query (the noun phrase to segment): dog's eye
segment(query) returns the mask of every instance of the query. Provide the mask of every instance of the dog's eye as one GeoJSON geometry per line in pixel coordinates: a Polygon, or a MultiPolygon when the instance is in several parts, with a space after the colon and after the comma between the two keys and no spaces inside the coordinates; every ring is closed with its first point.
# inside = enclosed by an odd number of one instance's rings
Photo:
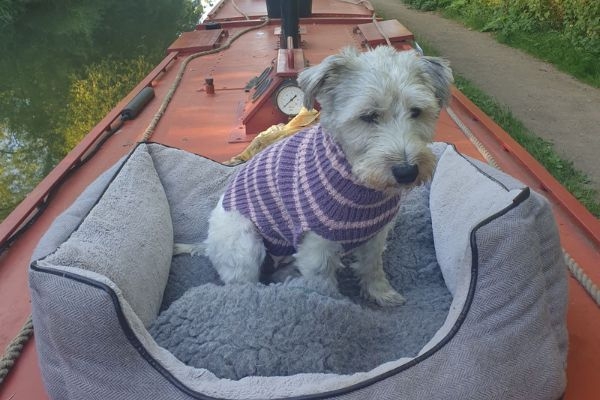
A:
{"type": "Polygon", "coordinates": [[[410,117],[414,119],[419,117],[422,111],[420,108],[414,107],[410,109],[410,117]]]}
{"type": "Polygon", "coordinates": [[[379,114],[376,112],[374,111],[368,114],[362,115],[361,114],[360,119],[363,121],[367,123],[377,123],[378,118],[379,120],[379,114]]]}

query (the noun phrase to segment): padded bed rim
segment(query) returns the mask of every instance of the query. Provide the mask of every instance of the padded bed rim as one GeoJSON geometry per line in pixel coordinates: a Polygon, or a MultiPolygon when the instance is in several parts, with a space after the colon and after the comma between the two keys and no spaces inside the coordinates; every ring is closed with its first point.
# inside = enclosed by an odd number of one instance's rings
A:
{"type": "MultiPolygon", "coordinates": [[[[459,331],[470,309],[475,293],[479,267],[478,262],[478,250],[476,238],[477,231],[481,228],[506,214],[529,198],[531,192],[529,187],[524,187],[519,195],[514,198],[512,203],[499,211],[478,223],[470,232],[471,262],[471,274],[468,292],[461,311],[448,333],[433,346],[425,352],[405,363],[388,371],[343,388],[314,394],[280,398],[280,400],[312,400],[323,399],[347,394],[364,388],[403,372],[429,358],[445,346],[459,331]]],[[[29,267],[34,271],[60,276],[104,291],[110,296],[117,314],[119,323],[128,341],[149,364],[166,379],[185,394],[199,400],[226,400],[228,399],[209,396],[190,389],[176,377],[148,352],[133,330],[122,309],[119,297],[112,288],[105,284],[84,276],[52,268],[41,266],[38,261],[42,260],[55,252],[54,251],[32,262],[29,267]]],[[[83,217],[81,221],[68,237],[74,233],[92,210],[96,206],[128,160],[139,146],[151,144],[173,149],[177,148],[153,142],[139,142],[122,161],[94,204],[83,217]]],[[[508,190],[504,185],[481,169],[464,155],[457,151],[455,145],[447,144],[479,172],[508,190]]],[[[207,159],[209,158],[193,153],[198,156],[207,159]]]]}

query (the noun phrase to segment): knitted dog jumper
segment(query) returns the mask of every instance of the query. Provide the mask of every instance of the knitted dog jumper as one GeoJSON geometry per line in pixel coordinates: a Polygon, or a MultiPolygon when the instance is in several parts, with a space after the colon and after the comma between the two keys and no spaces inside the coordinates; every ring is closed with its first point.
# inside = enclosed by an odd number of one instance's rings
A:
{"type": "Polygon", "coordinates": [[[352,169],[340,147],[318,125],[270,146],[258,154],[236,173],[226,189],[222,204],[224,209],[228,211],[235,209],[253,222],[263,238],[267,251],[276,256],[293,255],[305,232],[311,231],[324,238],[341,244],[345,253],[365,243],[374,236],[387,224],[393,220],[399,208],[400,196],[386,194],[359,184],[352,174],[352,169]]]}

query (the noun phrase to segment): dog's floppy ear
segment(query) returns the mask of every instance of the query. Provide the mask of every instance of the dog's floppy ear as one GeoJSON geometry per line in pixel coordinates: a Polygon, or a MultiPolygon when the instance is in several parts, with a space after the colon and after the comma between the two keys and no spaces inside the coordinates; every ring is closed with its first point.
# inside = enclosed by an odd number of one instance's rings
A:
{"type": "Polygon", "coordinates": [[[451,93],[450,86],[454,82],[452,71],[447,60],[442,58],[436,57],[423,56],[419,57],[419,65],[434,88],[434,93],[439,102],[440,107],[447,106],[449,102],[451,93]]]}
{"type": "Polygon", "coordinates": [[[304,92],[304,106],[309,110],[313,108],[314,102],[318,95],[326,92],[334,88],[339,76],[343,74],[349,66],[353,59],[355,59],[359,54],[355,48],[347,47],[342,50],[339,54],[328,56],[319,64],[308,68],[302,71],[298,77],[298,83],[300,87],[304,92]]]}

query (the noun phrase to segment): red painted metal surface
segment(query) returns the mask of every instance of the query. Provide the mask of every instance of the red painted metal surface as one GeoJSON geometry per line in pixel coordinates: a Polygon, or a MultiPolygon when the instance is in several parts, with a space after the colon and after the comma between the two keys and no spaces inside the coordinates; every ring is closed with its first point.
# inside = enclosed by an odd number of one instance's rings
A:
{"type": "Polygon", "coordinates": [[[276,72],[278,76],[287,77],[296,77],[301,70],[305,68],[304,52],[300,49],[280,49],[278,52],[277,65],[276,72]]]}
{"type": "Polygon", "coordinates": [[[235,4],[229,1],[220,0],[216,2],[215,6],[209,14],[208,16],[208,20],[230,21],[234,20],[255,19],[263,17],[267,14],[267,9],[265,1],[236,1],[235,4]]]}
{"type": "MultiPolygon", "coordinates": [[[[183,58],[173,51],[159,66],[110,112],[0,226],[0,244],[18,230],[49,194],[53,194],[44,212],[0,257],[0,349],[15,336],[30,312],[27,278],[27,269],[30,256],[41,236],[60,213],[73,202],[89,183],[131,149],[140,138],[172,85],[183,58]],[[118,118],[120,111],[135,94],[148,85],[153,85],[156,96],[135,120],[126,122],[122,128],[105,142],[91,159],[75,170],[70,170],[101,138],[106,128],[118,118]],[[63,184],[55,188],[54,183],[62,180],[63,184]]],[[[190,62],[180,85],[164,116],[157,126],[151,140],[197,153],[222,162],[240,152],[249,138],[243,121],[256,107],[251,98],[252,93],[244,90],[247,83],[277,61],[278,36],[274,33],[279,21],[272,21],[268,26],[246,33],[226,51],[198,58],[190,62]],[[205,93],[205,79],[208,75],[214,79],[214,94],[205,93]]],[[[548,173],[500,128],[459,92],[454,90],[451,107],[461,120],[482,142],[504,170],[546,195],[552,202],[565,248],[581,265],[596,284],[600,284],[600,272],[598,268],[600,235],[599,222],[550,177],[548,173]]],[[[571,279],[568,321],[570,340],[567,399],[600,399],[600,389],[596,375],[600,368],[600,310],[578,283],[571,279]]],[[[371,23],[371,14],[367,8],[333,0],[313,1],[313,16],[301,20],[303,56],[307,64],[313,65],[348,44],[362,49],[363,36],[354,32],[357,24],[371,23]],[[338,15],[352,16],[348,19],[334,17],[338,15]]],[[[22,356],[0,389],[0,400],[45,398],[33,343],[29,342],[22,356]]],[[[436,140],[453,143],[462,153],[481,159],[481,155],[447,113],[443,112],[436,128],[436,140]]],[[[288,117],[275,111],[272,102],[276,87],[281,82],[274,80],[251,120],[253,133],[274,123],[286,122],[288,117]]],[[[221,24],[231,37],[246,27],[258,25],[259,20],[246,21],[227,1],[214,14],[233,21],[221,24]]],[[[265,13],[264,2],[255,0],[236,1],[245,13],[260,16],[265,13]]],[[[407,42],[397,42],[396,47],[409,49],[407,42]]]]}
{"type": "Polygon", "coordinates": [[[176,41],[171,44],[167,50],[168,53],[172,52],[191,53],[215,49],[226,32],[222,29],[215,29],[213,30],[199,30],[188,32],[184,32],[176,41]]]}

